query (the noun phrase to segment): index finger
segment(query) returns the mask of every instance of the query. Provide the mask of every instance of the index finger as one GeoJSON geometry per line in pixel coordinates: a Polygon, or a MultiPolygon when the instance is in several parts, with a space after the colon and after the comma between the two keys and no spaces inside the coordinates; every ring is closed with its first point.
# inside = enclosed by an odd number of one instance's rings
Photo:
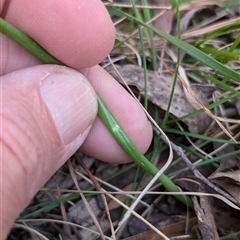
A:
{"type": "Polygon", "coordinates": [[[97,0],[71,0],[67,1],[63,0],[50,0],[46,1],[36,0],[20,0],[16,1],[2,1],[6,4],[2,4],[0,10],[1,15],[10,23],[25,33],[36,41],[50,53],[69,67],[80,69],[96,65],[105,58],[112,48],[115,36],[115,30],[107,11],[101,1],[97,0]]]}

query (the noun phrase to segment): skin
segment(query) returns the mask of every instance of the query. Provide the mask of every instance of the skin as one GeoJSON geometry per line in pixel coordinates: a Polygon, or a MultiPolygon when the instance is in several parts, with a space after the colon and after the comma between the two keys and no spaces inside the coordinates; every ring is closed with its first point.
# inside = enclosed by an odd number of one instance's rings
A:
{"type": "Polygon", "coordinates": [[[97,104],[95,92],[100,96],[117,121],[129,137],[142,152],[146,151],[151,141],[152,135],[151,127],[142,110],[132,97],[106,72],[96,64],[103,60],[111,50],[114,44],[115,30],[107,11],[99,0],[78,1],[48,0],[43,5],[41,0],[24,0],[12,1],[0,2],[0,15],[6,20],[41,44],[44,48],[61,61],[65,63],[69,68],[51,65],[44,65],[15,43],[4,36],[0,35],[1,62],[0,66],[1,96],[0,121],[1,125],[0,141],[1,145],[0,164],[0,239],[5,239],[14,221],[21,212],[29,203],[35,194],[63,163],[81,146],[81,150],[89,155],[105,161],[117,163],[129,162],[130,160],[118,145],[97,116],[97,104]],[[51,108],[54,103],[56,108],[51,108]]]}

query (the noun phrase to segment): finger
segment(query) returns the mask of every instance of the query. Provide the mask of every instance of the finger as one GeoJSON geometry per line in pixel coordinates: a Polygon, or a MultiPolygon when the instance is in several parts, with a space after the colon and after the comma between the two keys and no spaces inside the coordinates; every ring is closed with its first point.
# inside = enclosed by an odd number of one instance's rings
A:
{"type": "Polygon", "coordinates": [[[41,64],[41,61],[37,59],[30,53],[26,50],[21,47],[15,42],[6,36],[1,34],[0,33],[1,51],[1,59],[0,76],[4,75],[11,72],[36,65],[41,64]]]}
{"type": "Polygon", "coordinates": [[[92,87],[84,77],[76,71],[63,67],[57,66],[43,65],[18,71],[1,77],[1,87],[2,89],[0,114],[1,118],[1,134],[0,138],[1,150],[1,165],[5,167],[2,170],[1,178],[4,179],[4,184],[0,185],[0,194],[2,198],[2,206],[12,206],[10,207],[1,209],[1,214],[4,218],[0,231],[7,235],[7,230],[21,211],[27,205],[34,195],[39,189],[50,177],[79,147],[86,137],[97,113],[97,103],[94,91],[92,87]],[[12,199],[13,195],[18,197],[12,199]]]}
{"type": "MultiPolygon", "coordinates": [[[[78,69],[93,66],[100,62],[105,58],[112,48],[114,42],[115,34],[114,27],[107,11],[101,1],[97,0],[79,1],[69,0],[71,1],[59,0],[49,0],[43,4],[41,0],[19,0],[17,1],[10,1],[2,11],[5,15],[5,19],[19,29],[31,37],[47,50],[50,53],[65,64],[70,67],[78,69]]],[[[8,55],[9,59],[16,58],[21,62],[21,58],[11,50],[11,56],[8,55]]],[[[7,49],[3,48],[3,56],[9,54],[7,49]]],[[[10,51],[11,47],[11,43],[9,43],[10,51]]],[[[4,69],[8,69],[5,65],[4,69]]]]}
{"type": "MultiPolygon", "coordinates": [[[[98,66],[96,66],[83,73],[91,83],[95,90],[124,131],[141,152],[146,152],[151,142],[152,136],[152,128],[139,104],[127,93],[125,89],[108,74],[105,70],[98,66]]],[[[132,160],[126,155],[112,136],[98,117],[95,121],[89,134],[80,149],[87,154],[104,161],[119,163],[128,162],[132,160]]]]}

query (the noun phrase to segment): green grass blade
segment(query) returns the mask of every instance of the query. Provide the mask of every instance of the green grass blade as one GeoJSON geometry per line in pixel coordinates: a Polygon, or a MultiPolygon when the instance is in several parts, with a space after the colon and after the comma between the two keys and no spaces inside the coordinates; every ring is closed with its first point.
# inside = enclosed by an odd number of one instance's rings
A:
{"type": "Polygon", "coordinates": [[[226,51],[213,48],[207,47],[200,47],[199,50],[200,48],[203,52],[211,54],[214,54],[217,58],[222,59],[227,58],[225,59],[234,60],[240,60],[240,55],[238,54],[226,51]]]}
{"type": "Polygon", "coordinates": [[[126,16],[129,20],[133,21],[147,28],[152,30],[154,32],[167,40],[185,52],[199,61],[210,67],[216,71],[217,71],[225,76],[233,79],[239,82],[240,82],[240,74],[235,71],[228,68],[219,62],[212,58],[195,47],[181,40],[174,37],[155,28],[124,12],[118,9],[114,8],[113,8],[112,12],[121,13],[121,14],[126,16]]]}
{"type": "MultiPolygon", "coordinates": [[[[148,105],[148,91],[147,74],[147,65],[145,49],[144,44],[143,36],[143,32],[140,26],[138,25],[137,24],[139,35],[141,47],[142,58],[144,73],[144,105],[144,106],[147,111],[148,105]]],[[[134,14],[140,18],[140,15],[137,9],[133,0],[131,0],[131,1],[133,8],[134,14]]]]}
{"type": "Polygon", "coordinates": [[[235,142],[231,140],[221,139],[217,137],[216,138],[194,133],[180,130],[171,128],[164,128],[164,131],[167,133],[173,133],[178,135],[179,137],[180,135],[185,136],[192,137],[192,138],[205,140],[210,142],[225,143],[231,144],[234,145],[239,145],[240,143],[240,141],[237,141],[235,142]]]}
{"type": "Polygon", "coordinates": [[[50,63],[54,64],[63,65],[60,61],[55,58],[46,51],[37,43],[32,39],[17,29],[1,18],[0,19],[0,32],[1,32],[19,44],[33,55],[43,62],[46,63],[50,63]]]}
{"type": "MultiPolygon", "coordinates": [[[[165,126],[167,121],[170,114],[170,110],[172,102],[174,95],[175,87],[177,82],[179,66],[180,66],[180,52],[181,54],[179,47],[177,50],[177,57],[176,70],[175,70],[173,82],[171,91],[169,99],[168,106],[165,113],[163,120],[161,124],[161,125],[162,130],[165,126]]],[[[178,38],[180,38],[180,14],[178,4],[179,4],[177,0],[176,0],[177,14],[177,24],[178,38]]]]}
{"type": "MultiPolygon", "coordinates": [[[[149,173],[154,176],[158,173],[159,169],[154,166],[151,162],[149,162],[135,146],[131,141],[126,135],[117,123],[105,106],[99,97],[98,98],[98,105],[99,107],[98,114],[101,119],[102,120],[109,131],[113,136],[118,143],[127,154],[143,169],[149,173]]],[[[159,178],[159,180],[168,191],[173,192],[179,192],[179,190],[177,186],[164,174],[162,174],[159,178]]],[[[186,204],[186,202],[188,206],[192,206],[192,202],[191,199],[187,196],[176,195],[175,197],[182,202],[186,204]]]]}

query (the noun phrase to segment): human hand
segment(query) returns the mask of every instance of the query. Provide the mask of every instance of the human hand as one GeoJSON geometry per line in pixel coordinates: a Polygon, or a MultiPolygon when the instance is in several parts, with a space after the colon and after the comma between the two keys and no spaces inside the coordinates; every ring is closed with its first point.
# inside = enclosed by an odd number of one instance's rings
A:
{"type": "Polygon", "coordinates": [[[100,97],[129,137],[142,152],[146,151],[152,138],[152,130],[142,110],[129,94],[101,68],[97,64],[105,58],[113,46],[115,34],[113,25],[107,11],[99,0],[78,1],[50,0],[43,3],[39,0],[19,0],[17,1],[1,1],[0,8],[1,17],[34,39],[50,53],[71,68],[52,65],[44,65],[38,60],[4,35],[0,35],[1,47],[1,63],[0,67],[1,85],[1,143],[1,161],[0,168],[1,174],[0,197],[0,239],[5,239],[13,222],[23,209],[27,206],[34,195],[61,165],[81,146],[82,151],[96,158],[111,162],[122,163],[130,160],[118,145],[98,117],[96,117],[97,109],[96,92],[100,97]]]}

